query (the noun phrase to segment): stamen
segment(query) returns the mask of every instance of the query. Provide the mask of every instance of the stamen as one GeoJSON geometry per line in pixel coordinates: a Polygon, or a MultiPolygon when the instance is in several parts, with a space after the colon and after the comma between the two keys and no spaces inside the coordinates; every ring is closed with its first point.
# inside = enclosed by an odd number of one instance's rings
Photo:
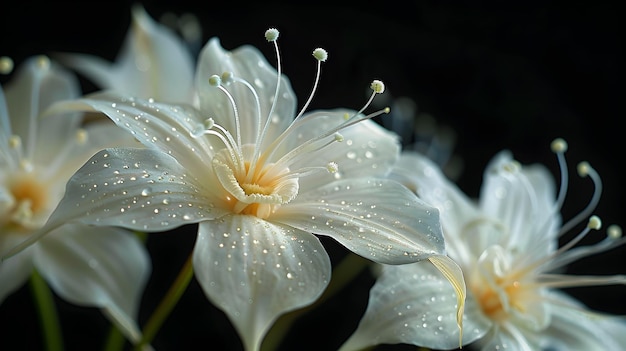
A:
{"type": "Polygon", "coordinates": [[[213,118],[209,118],[204,120],[202,125],[193,132],[191,134],[192,137],[197,138],[206,134],[215,136],[219,138],[228,150],[231,160],[236,167],[238,172],[242,172],[245,168],[244,158],[234,139],[228,130],[218,124],[215,124],[213,118]]]}
{"type": "Polygon", "coordinates": [[[558,195],[556,205],[555,213],[560,211],[564,202],[564,201],[568,186],[568,170],[566,160],[564,154],[567,150],[568,146],[565,140],[560,138],[556,138],[551,144],[551,148],[553,152],[557,155],[559,166],[561,173],[561,181],[558,195]]]}
{"type": "Polygon", "coordinates": [[[319,79],[321,75],[321,63],[327,60],[327,53],[325,49],[318,48],[313,51],[313,55],[317,60],[317,71],[313,87],[308,99],[300,111],[296,116],[295,119],[297,119],[303,115],[311,101],[314,95],[318,85],[319,79]]]}
{"type": "Polygon", "coordinates": [[[370,105],[374,98],[376,94],[381,94],[384,92],[385,88],[384,84],[382,81],[378,80],[373,80],[370,85],[370,87],[373,91],[370,97],[364,106],[354,115],[349,118],[349,119],[359,115],[360,114],[370,105]]]}
{"type": "Polygon", "coordinates": [[[563,255],[567,256],[566,252],[576,245],[578,243],[592,230],[598,230],[601,226],[601,221],[599,217],[594,215],[589,218],[588,224],[578,235],[561,247],[549,255],[546,256],[539,260],[535,261],[523,268],[519,270],[517,276],[523,275],[549,262],[549,264],[546,270],[552,270],[564,264],[565,260],[559,257],[563,255]]]}
{"type": "Polygon", "coordinates": [[[620,226],[613,224],[614,225],[610,225],[607,229],[607,236],[612,239],[618,239],[622,237],[622,230],[620,226]]]}
{"type": "Polygon", "coordinates": [[[1,58],[0,56],[0,74],[4,74],[6,75],[10,74],[13,70],[14,66],[14,62],[13,61],[10,57],[6,56],[2,56],[1,58]]]}
{"type": "MultiPolygon", "coordinates": [[[[241,137],[240,120],[237,107],[233,97],[222,85],[222,80],[220,76],[216,75],[212,75],[209,79],[209,83],[210,85],[219,89],[226,95],[230,102],[233,109],[234,117],[235,121],[236,135],[236,144],[235,144],[238,149],[241,149],[241,137]]],[[[227,80],[229,77],[227,74],[227,80]]]]}
{"type": "Polygon", "coordinates": [[[334,162],[329,162],[327,165],[327,169],[329,173],[336,173],[338,170],[338,164],[334,162]]]}
{"type": "Polygon", "coordinates": [[[279,31],[275,28],[271,28],[265,31],[265,37],[268,42],[274,42],[278,39],[279,35],[279,31]]]}
{"type": "Polygon", "coordinates": [[[576,225],[580,223],[583,219],[587,217],[593,212],[597,205],[599,201],[602,190],[602,183],[600,178],[597,172],[586,162],[581,162],[578,166],[578,172],[581,177],[589,176],[593,182],[595,187],[594,192],[590,201],[584,209],[580,213],[563,225],[560,231],[560,236],[567,232],[576,225]]]}

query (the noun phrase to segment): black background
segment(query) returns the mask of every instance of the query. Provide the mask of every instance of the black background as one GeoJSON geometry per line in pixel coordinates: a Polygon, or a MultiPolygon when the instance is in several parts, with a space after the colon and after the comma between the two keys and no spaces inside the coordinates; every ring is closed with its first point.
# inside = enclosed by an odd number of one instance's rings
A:
{"type": "MultiPolygon", "coordinates": [[[[310,109],[344,106],[359,109],[367,99],[367,87],[372,79],[384,80],[390,97],[408,96],[416,102],[420,112],[432,114],[440,126],[448,126],[457,133],[455,152],[464,162],[458,185],[471,196],[477,196],[486,162],[501,149],[510,149],[522,163],[543,162],[558,176],[557,162],[548,145],[556,136],[568,140],[571,183],[563,215],[570,219],[587,204],[593,189],[590,181],[578,179],[573,166],[587,159],[601,175],[606,189],[596,212],[606,225],[614,223],[625,225],[623,200],[625,193],[621,168],[624,158],[622,115],[623,83],[623,38],[619,22],[623,14],[613,2],[571,2],[565,5],[554,2],[527,2],[515,6],[496,3],[426,1],[384,1],[348,6],[335,2],[316,2],[306,5],[287,5],[273,2],[247,3],[206,1],[144,1],[143,6],[157,20],[164,12],[193,13],[202,23],[204,40],[217,35],[227,50],[247,43],[258,47],[273,62],[273,48],[262,35],[269,26],[281,30],[280,44],[284,73],[289,77],[302,105],[314,84],[315,64],[309,53],[320,46],[329,51],[329,60],[324,64],[320,86],[310,109]]],[[[64,3],[21,1],[2,4],[0,15],[0,55],[11,56],[17,64],[30,55],[59,51],[91,53],[113,61],[129,26],[131,2],[104,2],[64,3]]],[[[195,349],[240,350],[239,339],[222,313],[210,305],[194,280],[153,343],[158,351],[195,349]]],[[[298,322],[281,350],[301,349],[334,350],[340,345],[355,327],[367,301],[367,290],[373,281],[363,273],[343,292],[298,322]]],[[[146,290],[139,321],[144,322],[175,276],[194,244],[195,226],[149,236],[148,247],[154,260],[153,275],[146,290]]],[[[27,285],[0,305],[0,347],[4,350],[41,349],[38,324],[27,285]]],[[[95,350],[108,331],[107,323],[97,310],[74,306],[58,300],[68,350],[95,350]]],[[[568,290],[587,304],[602,311],[626,314],[625,287],[595,287],[568,290]]],[[[572,264],[569,271],[578,274],[617,274],[626,272],[626,249],[622,248],[572,264]]],[[[346,251],[329,240],[324,240],[335,264],[346,251]]],[[[600,240],[604,232],[589,235],[588,242],[600,240]]],[[[415,349],[407,346],[384,346],[379,349],[415,349]]],[[[85,90],[94,88],[85,82],[85,90]]]]}

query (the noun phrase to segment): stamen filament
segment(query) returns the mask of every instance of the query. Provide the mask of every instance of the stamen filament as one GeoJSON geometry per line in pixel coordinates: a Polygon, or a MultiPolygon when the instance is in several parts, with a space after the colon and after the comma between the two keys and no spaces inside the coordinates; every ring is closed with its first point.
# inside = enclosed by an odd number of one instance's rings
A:
{"type": "Polygon", "coordinates": [[[308,107],[310,103],[311,102],[317,88],[318,84],[321,74],[321,66],[322,60],[318,59],[317,62],[317,71],[313,87],[311,92],[306,102],[303,106],[299,113],[296,115],[295,119],[297,119],[302,116],[308,107]]]}
{"type": "MultiPolygon", "coordinates": [[[[539,276],[542,281],[535,283],[538,287],[561,288],[586,287],[591,286],[616,285],[626,285],[626,276],[622,275],[602,276],[591,276],[571,275],[549,274],[539,276]]],[[[535,284],[530,283],[529,286],[534,286],[535,284]]]]}
{"type": "Polygon", "coordinates": [[[239,151],[231,134],[223,127],[217,124],[212,124],[210,128],[204,129],[197,133],[192,133],[192,137],[197,137],[208,134],[216,136],[220,139],[227,149],[231,157],[233,164],[236,165],[238,172],[243,172],[245,168],[243,156],[239,151]],[[213,130],[213,128],[217,128],[220,132],[213,130]]]}
{"type": "Polygon", "coordinates": [[[237,137],[236,144],[237,148],[241,149],[241,133],[240,120],[237,107],[236,106],[233,96],[220,84],[217,88],[224,92],[227,97],[231,103],[232,109],[233,107],[234,116],[236,127],[236,139],[237,137]]]}
{"type": "Polygon", "coordinates": [[[579,165],[579,172],[582,177],[589,176],[593,182],[595,187],[594,192],[590,201],[584,209],[573,218],[563,225],[560,231],[559,236],[560,236],[567,232],[576,225],[578,224],[592,213],[595,209],[599,201],[602,190],[602,183],[601,179],[596,171],[595,171],[588,163],[584,162],[579,165]]]}

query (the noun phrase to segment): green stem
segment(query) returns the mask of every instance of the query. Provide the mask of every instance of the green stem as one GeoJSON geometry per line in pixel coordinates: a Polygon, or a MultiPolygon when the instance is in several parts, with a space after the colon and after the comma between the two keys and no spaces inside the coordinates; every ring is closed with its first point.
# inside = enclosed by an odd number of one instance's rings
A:
{"type": "Polygon", "coordinates": [[[48,351],[62,351],[64,348],[62,335],[54,298],[54,297],[48,285],[37,271],[33,269],[33,273],[30,278],[30,284],[33,297],[37,306],[44,339],[45,346],[48,351]]]}
{"type": "Polygon", "coordinates": [[[112,325],[104,348],[103,350],[108,351],[119,351],[123,350],[126,340],[125,336],[121,332],[115,325],[112,325]]]}
{"type": "Polygon", "coordinates": [[[328,286],[320,298],[310,305],[301,309],[290,312],[279,317],[267,334],[263,341],[261,350],[266,351],[276,350],[278,346],[296,319],[307,312],[314,309],[343,289],[351,281],[360,274],[362,270],[372,263],[368,260],[350,252],[333,270],[331,280],[328,286]]]}
{"type": "Polygon", "coordinates": [[[140,351],[153,340],[154,337],[174,307],[178,302],[183,293],[186,289],[193,276],[193,270],[192,255],[190,255],[170,288],[163,299],[148,320],[144,328],[140,342],[136,344],[134,351],[140,351]]]}

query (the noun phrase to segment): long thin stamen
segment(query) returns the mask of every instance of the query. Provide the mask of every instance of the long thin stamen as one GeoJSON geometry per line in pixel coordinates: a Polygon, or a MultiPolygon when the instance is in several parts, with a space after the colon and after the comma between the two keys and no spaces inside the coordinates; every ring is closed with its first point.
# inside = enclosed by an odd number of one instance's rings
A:
{"type": "MultiPolygon", "coordinates": [[[[343,129],[367,119],[370,119],[384,113],[388,113],[390,109],[386,108],[365,116],[361,114],[359,118],[349,118],[337,127],[331,129],[320,135],[306,141],[300,144],[295,148],[287,153],[276,162],[276,164],[288,165],[293,159],[305,152],[317,151],[319,148],[327,146],[329,142],[320,147],[316,147],[316,143],[334,134],[334,140],[330,140],[330,143],[343,140],[337,132],[343,129]]],[[[274,147],[267,158],[269,158],[280,144],[278,139],[276,145],[272,144],[274,147]]],[[[283,137],[280,141],[284,141],[283,137]]]]}
{"type": "Polygon", "coordinates": [[[209,118],[210,119],[205,120],[204,125],[197,131],[191,134],[194,137],[198,137],[206,134],[215,136],[220,139],[227,149],[230,155],[232,161],[234,165],[236,165],[238,172],[242,172],[245,168],[243,156],[237,146],[231,134],[223,127],[219,125],[214,123],[213,119],[209,118]],[[213,130],[214,128],[218,131],[213,130]]]}
{"type": "MultiPolygon", "coordinates": [[[[320,140],[332,135],[345,128],[364,120],[373,118],[381,114],[389,112],[389,107],[368,115],[362,115],[360,112],[350,116],[346,114],[344,122],[320,135],[306,141],[282,157],[280,161],[284,164],[286,163],[302,152],[307,151],[311,145],[320,140]]],[[[299,124],[302,119],[297,119],[289,126],[287,130],[278,137],[267,149],[267,159],[270,159],[273,154],[286,138],[289,134],[287,131],[299,124]]],[[[374,95],[384,92],[384,84],[380,81],[376,80],[372,82],[371,87],[374,92],[368,101],[360,111],[363,111],[371,102],[374,95]]]]}
{"type": "MultiPolygon", "coordinates": [[[[32,93],[30,97],[30,110],[28,134],[26,142],[25,153],[27,159],[32,160],[37,139],[37,133],[39,105],[39,97],[41,85],[41,81],[43,77],[43,74],[36,74],[34,78],[32,93]]],[[[39,56],[37,63],[37,67],[42,71],[48,70],[50,67],[50,60],[45,56],[39,56]]]]}
{"type": "Polygon", "coordinates": [[[556,208],[555,212],[560,212],[564,201],[568,186],[568,172],[567,163],[564,154],[567,150],[567,142],[559,137],[552,142],[551,147],[552,151],[556,154],[561,174],[561,179],[559,191],[556,204],[556,208]]]}
{"type": "Polygon", "coordinates": [[[524,275],[533,270],[543,265],[552,261],[562,254],[570,249],[578,243],[592,230],[598,230],[601,226],[601,222],[600,218],[596,216],[592,216],[589,220],[588,224],[577,236],[554,252],[518,270],[514,278],[519,276],[524,275]]]}
{"type": "Polygon", "coordinates": [[[254,153],[251,163],[250,163],[248,175],[252,175],[256,173],[256,169],[262,146],[264,137],[267,133],[278,98],[278,97],[282,75],[282,71],[280,53],[277,40],[279,36],[279,31],[274,28],[270,28],[265,33],[265,37],[268,42],[273,42],[277,59],[277,81],[273,100],[270,107],[270,110],[264,125],[261,129],[260,121],[257,126],[258,130],[254,153]]]}
{"type": "Polygon", "coordinates": [[[577,215],[562,226],[560,233],[562,235],[567,232],[573,227],[578,224],[592,213],[596,207],[599,201],[602,190],[602,182],[600,177],[596,171],[586,162],[581,162],[578,166],[578,172],[581,177],[589,176],[592,181],[593,181],[595,188],[592,198],[585,208],[577,215]]]}
{"type": "Polygon", "coordinates": [[[226,95],[230,102],[233,109],[236,131],[236,144],[237,148],[241,149],[241,133],[240,120],[238,110],[236,104],[232,95],[222,85],[222,81],[220,76],[214,75],[209,78],[210,85],[215,87],[219,89],[226,95]]]}
{"type": "Polygon", "coordinates": [[[321,74],[321,63],[326,61],[328,56],[327,51],[321,48],[314,49],[313,55],[317,60],[317,71],[315,79],[314,85],[308,99],[302,108],[300,112],[296,115],[296,119],[302,116],[308,107],[316,91],[321,74]]]}

